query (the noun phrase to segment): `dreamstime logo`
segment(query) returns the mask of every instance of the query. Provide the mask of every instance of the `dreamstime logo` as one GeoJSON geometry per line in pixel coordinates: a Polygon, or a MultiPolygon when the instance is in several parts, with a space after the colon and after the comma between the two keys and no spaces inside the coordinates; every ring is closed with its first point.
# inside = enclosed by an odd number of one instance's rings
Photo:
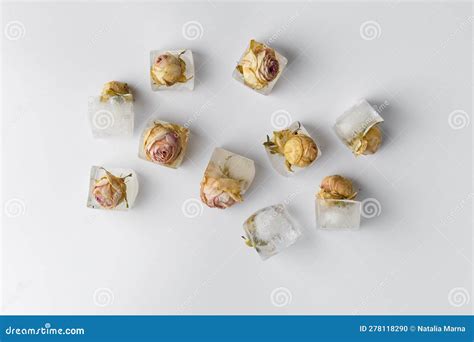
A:
{"type": "Polygon", "coordinates": [[[265,43],[266,45],[270,45],[274,42],[279,39],[282,34],[286,31],[299,16],[299,12],[297,12],[289,18],[287,22],[276,31],[265,43]]]}
{"type": "Polygon", "coordinates": [[[381,35],[381,28],[378,22],[374,21],[367,21],[363,23],[362,23],[360,27],[360,36],[365,40],[373,40],[379,38],[381,35]]]}
{"type": "Polygon", "coordinates": [[[189,21],[184,24],[183,25],[182,30],[182,34],[185,39],[190,40],[194,40],[202,38],[204,31],[202,24],[197,21],[189,21]]]}
{"type": "Polygon", "coordinates": [[[387,100],[384,101],[384,102],[378,105],[373,105],[373,106],[379,114],[381,114],[390,106],[390,102],[387,100]]]}
{"type": "Polygon", "coordinates": [[[460,110],[455,110],[449,114],[448,121],[449,125],[452,129],[457,130],[462,129],[466,127],[470,124],[470,120],[469,116],[466,111],[460,110]]]}
{"type": "Polygon", "coordinates": [[[114,300],[114,295],[111,289],[107,288],[99,288],[95,290],[93,297],[94,304],[98,306],[103,307],[113,304],[114,300]]]}
{"type": "Polygon", "coordinates": [[[443,43],[437,50],[434,55],[440,54],[439,53],[446,48],[451,41],[455,39],[458,35],[459,34],[467,28],[469,29],[470,25],[471,25],[473,20],[474,20],[474,16],[470,16],[462,22],[448,37],[443,43]]]}
{"type": "Polygon", "coordinates": [[[4,206],[4,211],[7,217],[15,218],[24,215],[26,212],[26,205],[24,201],[20,199],[16,198],[14,198],[7,201],[4,206]]]}
{"type": "Polygon", "coordinates": [[[271,293],[270,297],[271,299],[271,303],[276,307],[282,307],[286,306],[290,304],[292,300],[292,295],[291,291],[287,288],[283,287],[279,287],[274,289],[271,293]]]}
{"type": "Polygon", "coordinates": [[[458,287],[451,289],[448,295],[448,300],[450,304],[451,305],[455,307],[460,307],[465,305],[469,303],[470,301],[470,295],[467,289],[462,287],[458,287]]]}
{"type": "Polygon", "coordinates": [[[203,206],[201,202],[197,199],[193,198],[189,198],[183,202],[182,208],[182,212],[185,217],[190,218],[194,218],[198,216],[201,216],[203,211],[203,206]]]}
{"type": "Polygon", "coordinates": [[[26,32],[25,28],[22,22],[18,21],[11,21],[6,24],[4,31],[5,37],[9,40],[14,41],[23,38],[26,32]]]}
{"type": "Polygon", "coordinates": [[[105,130],[113,126],[115,121],[114,115],[110,111],[106,110],[98,110],[94,115],[92,120],[93,124],[94,127],[100,130],[105,130]]]}
{"type": "Polygon", "coordinates": [[[452,209],[448,215],[441,223],[444,224],[448,224],[454,221],[454,220],[466,206],[468,202],[474,199],[474,193],[469,193],[468,195],[457,204],[455,208],[452,209]]]}
{"type": "Polygon", "coordinates": [[[274,129],[279,130],[287,128],[291,123],[292,119],[291,115],[288,111],[281,109],[272,113],[271,118],[271,125],[272,125],[274,129]]]}
{"type": "Polygon", "coordinates": [[[189,118],[183,126],[186,128],[190,128],[193,123],[206,111],[213,105],[213,102],[211,100],[207,100],[192,116],[193,117],[189,118]]]}
{"type": "Polygon", "coordinates": [[[362,216],[365,218],[373,218],[380,215],[382,210],[382,208],[381,204],[377,199],[373,198],[368,198],[362,201],[362,216]]]}

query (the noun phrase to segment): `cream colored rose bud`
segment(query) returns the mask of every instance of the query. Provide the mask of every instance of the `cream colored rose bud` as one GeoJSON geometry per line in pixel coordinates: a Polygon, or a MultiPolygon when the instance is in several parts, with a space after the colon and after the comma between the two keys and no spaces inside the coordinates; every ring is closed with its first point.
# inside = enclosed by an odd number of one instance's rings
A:
{"type": "Polygon", "coordinates": [[[156,50],[150,51],[150,66],[149,70],[150,78],[150,84],[153,91],[168,90],[193,90],[194,86],[194,63],[192,51],[188,49],[181,49],[177,50],[172,50],[162,51],[156,50]]]}
{"type": "Polygon", "coordinates": [[[183,160],[187,147],[189,135],[189,130],[182,126],[175,124],[166,122],[156,119],[151,119],[144,130],[140,141],[139,152],[139,157],[148,161],[165,166],[173,168],[178,168],[183,160]]]}
{"type": "Polygon", "coordinates": [[[106,170],[104,167],[94,166],[91,169],[87,207],[95,209],[118,210],[128,210],[133,205],[138,192],[138,182],[136,173],[130,169],[112,169],[106,170]]]}
{"type": "Polygon", "coordinates": [[[187,81],[185,74],[186,70],[186,66],[185,62],[181,58],[181,54],[176,56],[170,53],[166,53],[157,57],[151,69],[151,75],[153,82],[159,85],[171,86],[178,82],[183,83],[187,81]]]}
{"type": "Polygon", "coordinates": [[[233,77],[235,78],[249,87],[265,95],[269,93],[282,72],[287,62],[286,58],[277,53],[275,50],[265,45],[254,40],[251,40],[249,45],[236,66],[233,77]]]}
{"type": "Polygon", "coordinates": [[[120,96],[121,97],[127,101],[133,101],[133,96],[131,92],[127,83],[120,82],[116,81],[110,81],[104,85],[100,99],[103,102],[107,101],[112,97],[116,96],[120,96]]]}

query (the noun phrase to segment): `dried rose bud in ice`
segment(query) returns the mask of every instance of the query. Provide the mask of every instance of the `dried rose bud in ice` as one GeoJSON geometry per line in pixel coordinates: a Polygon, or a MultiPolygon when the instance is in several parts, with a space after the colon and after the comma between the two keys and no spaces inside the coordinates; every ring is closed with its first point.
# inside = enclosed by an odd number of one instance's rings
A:
{"type": "Polygon", "coordinates": [[[294,165],[300,167],[305,167],[309,165],[316,159],[317,155],[317,150],[315,142],[309,137],[304,135],[295,135],[289,139],[284,146],[284,155],[289,165],[294,165]]]}
{"type": "Polygon", "coordinates": [[[243,196],[252,182],[255,176],[255,169],[254,162],[247,158],[221,148],[215,148],[208,164],[205,170],[200,186],[200,196],[203,203],[212,208],[217,208],[224,209],[243,201],[243,196]]]}
{"type": "Polygon", "coordinates": [[[280,70],[279,62],[277,58],[274,50],[254,40],[251,40],[249,48],[237,66],[237,70],[242,74],[245,84],[254,89],[261,89],[276,78],[280,70]]]}
{"type": "Polygon", "coordinates": [[[279,153],[285,157],[285,164],[289,172],[292,171],[291,166],[303,167],[307,167],[317,158],[318,152],[316,144],[312,138],[302,133],[299,128],[295,130],[286,129],[281,131],[275,131],[272,140],[267,136],[267,140],[263,145],[269,148],[271,153],[279,153]]]}
{"type": "Polygon", "coordinates": [[[318,196],[323,199],[354,199],[358,193],[354,191],[352,181],[339,175],[334,175],[332,176],[328,176],[324,178],[320,186],[320,190],[318,196]]]}
{"type": "Polygon", "coordinates": [[[186,65],[181,56],[185,51],[183,51],[177,57],[170,53],[166,53],[158,56],[151,68],[151,76],[154,83],[158,85],[172,86],[176,83],[183,83],[187,81],[185,74],[186,69],[186,65]]]}
{"type": "Polygon", "coordinates": [[[127,199],[125,179],[131,175],[123,177],[117,177],[112,174],[104,169],[106,174],[101,179],[97,180],[92,191],[93,195],[100,206],[106,209],[112,209],[116,207],[125,200],[128,209],[128,203],[127,199]]]}
{"type": "Polygon", "coordinates": [[[374,125],[366,132],[361,137],[357,137],[352,141],[351,145],[352,151],[353,149],[354,154],[358,155],[365,154],[363,155],[374,154],[378,150],[382,142],[382,133],[378,125],[374,125]]]}
{"type": "Polygon", "coordinates": [[[216,178],[205,176],[204,177],[201,183],[200,194],[201,200],[208,206],[212,208],[217,208],[224,209],[229,207],[236,203],[242,201],[240,181],[230,178],[216,178]]]}
{"type": "Polygon", "coordinates": [[[145,134],[143,142],[143,148],[146,158],[151,161],[157,163],[171,166],[177,159],[184,150],[184,146],[187,144],[188,130],[185,128],[177,125],[166,123],[155,123],[145,134]]]}
{"type": "Polygon", "coordinates": [[[112,81],[110,82],[109,82],[104,85],[100,99],[100,101],[105,102],[109,100],[112,97],[118,96],[122,98],[126,101],[133,101],[133,96],[131,92],[127,83],[120,82],[116,81],[112,81]]]}
{"type": "Polygon", "coordinates": [[[200,193],[201,200],[208,206],[212,208],[217,208],[224,209],[229,207],[238,202],[242,202],[242,181],[231,177],[230,172],[227,166],[219,167],[212,162],[210,162],[206,170],[203,178],[201,182],[200,193]]]}

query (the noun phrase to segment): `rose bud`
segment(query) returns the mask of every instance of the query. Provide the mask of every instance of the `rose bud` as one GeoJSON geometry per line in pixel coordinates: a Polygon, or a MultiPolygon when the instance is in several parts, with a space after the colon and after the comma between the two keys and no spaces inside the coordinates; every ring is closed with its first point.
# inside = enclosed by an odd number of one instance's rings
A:
{"type": "Polygon", "coordinates": [[[353,188],[352,181],[339,175],[334,175],[325,177],[321,183],[320,190],[318,194],[319,198],[324,199],[341,199],[351,200],[355,198],[357,194],[353,188]]]}
{"type": "Polygon", "coordinates": [[[243,196],[252,182],[255,176],[255,169],[254,162],[247,158],[221,148],[215,148],[212,154],[203,176],[200,186],[200,196],[203,203],[212,208],[217,208],[224,209],[243,201],[243,196]]]}
{"type": "Polygon", "coordinates": [[[373,106],[366,99],[361,99],[353,106],[347,110],[340,116],[336,120],[334,127],[336,134],[347,147],[349,147],[355,156],[373,154],[377,152],[381,145],[382,141],[382,132],[380,128],[380,125],[384,120],[373,106]]]}
{"type": "Polygon", "coordinates": [[[357,155],[362,154],[366,155],[370,154],[374,154],[379,148],[382,142],[382,134],[381,130],[378,125],[374,125],[366,132],[360,140],[360,145],[358,142],[356,148],[353,152],[357,155]]]}
{"type": "Polygon", "coordinates": [[[177,167],[180,161],[179,158],[184,152],[187,143],[189,131],[185,128],[175,124],[155,122],[154,125],[145,132],[143,142],[143,150],[147,160],[160,164],[173,167],[177,167]]]}
{"type": "Polygon", "coordinates": [[[289,170],[293,164],[294,165],[300,167],[305,167],[309,165],[316,159],[318,151],[315,143],[310,137],[303,135],[295,135],[289,139],[284,146],[284,154],[289,170]]]}
{"type": "Polygon", "coordinates": [[[229,207],[238,202],[242,201],[240,181],[230,178],[223,178],[225,177],[216,178],[204,175],[202,182],[201,180],[200,194],[201,200],[208,206],[212,208],[217,208],[224,209],[229,207]]]}
{"type": "Polygon", "coordinates": [[[120,97],[126,101],[133,101],[133,96],[131,92],[127,83],[120,82],[116,81],[112,81],[110,82],[109,82],[104,85],[100,99],[101,102],[105,102],[109,100],[111,98],[116,96],[120,97]]]}
{"type": "Polygon", "coordinates": [[[268,83],[274,80],[280,72],[280,66],[274,50],[251,39],[250,46],[237,66],[237,70],[242,74],[245,84],[256,90],[262,89],[268,85],[268,83]]]}
{"type": "Polygon", "coordinates": [[[316,144],[312,138],[305,134],[300,129],[300,125],[298,122],[298,128],[294,130],[288,129],[273,132],[273,141],[267,135],[267,140],[264,144],[272,154],[277,153],[284,156],[285,160],[285,164],[288,171],[293,172],[292,166],[295,166],[303,168],[309,166],[314,161],[315,161],[318,155],[318,149],[316,144]]]}
{"type": "Polygon", "coordinates": [[[127,197],[125,179],[131,176],[131,174],[124,177],[117,177],[112,174],[104,169],[106,174],[95,183],[92,193],[95,199],[100,206],[105,209],[112,209],[116,207],[125,200],[126,206],[128,209],[128,204],[127,197]]]}
{"type": "Polygon", "coordinates": [[[177,83],[183,83],[187,81],[185,74],[186,68],[186,64],[180,56],[186,51],[182,51],[177,57],[170,53],[166,53],[158,56],[151,68],[151,74],[152,80],[155,84],[160,85],[171,86],[177,83]]]}

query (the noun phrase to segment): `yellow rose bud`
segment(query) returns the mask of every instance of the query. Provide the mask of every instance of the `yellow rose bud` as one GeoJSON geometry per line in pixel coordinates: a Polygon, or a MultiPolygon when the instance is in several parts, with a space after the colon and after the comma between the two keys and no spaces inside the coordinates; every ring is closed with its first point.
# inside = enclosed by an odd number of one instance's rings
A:
{"type": "Polygon", "coordinates": [[[374,126],[370,128],[368,132],[365,134],[364,138],[367,142],[367,145],[364,154],[372,154],[376,152],[379,148],[382,142],[382,134],[381,130],[378,125],[374,125],[374,126]]]}
{"type": "Polygon", "coordinates": [[[100,99],[100,101],[104,102],[108,101],[111,97],[117,96],[121,97],[127,101],[133,101],[133,96],[131,92],[127,83],[120,82],[116,81],[112,81],[110,82],[109,82],[104,85],[100,99]]]}
{"type": "Polygon", "coordinates": [[[285,157],[285,164],[288,171],[292,172],[292,166],[302,167],[301,168],[309,166],[318,156],[318,149],[316,144],[312,138],[304,133],[301,129],[300,123],[297,129],[286,129],[279,131],[274,131],[272,140],[268,135],[267,137],[267,141],[263,144],[271,154],[279,154],[285,157]]]}
{"type": "Polygon", "coordinates": [[[382,142],[382,134],[381,130],[378,125],[374,125],[362,136],[354,139],[351,144],[351,147],[355,155],[359,155],[363,154],[365,155],[374,154],[379,148],[382,142]]]}
{"type": "Polygon", "coordinates": [[[291,165],[294,165],[300,167],[305,167],[309,165],[316,159],[318,152],[315,142],[309,137],[304,135],[293,135],[285,144],[283,149],[283,153],[287,162],[291,165]]]}
{"type": "Polygon", "coordinates": [[[357,194],[353,188],[352,181],[339,175],[335,175],[331,176],[328,176],[324,178],[320,186],[320,190],[318,196],[323,199],[354,199],[357,194]]]}

